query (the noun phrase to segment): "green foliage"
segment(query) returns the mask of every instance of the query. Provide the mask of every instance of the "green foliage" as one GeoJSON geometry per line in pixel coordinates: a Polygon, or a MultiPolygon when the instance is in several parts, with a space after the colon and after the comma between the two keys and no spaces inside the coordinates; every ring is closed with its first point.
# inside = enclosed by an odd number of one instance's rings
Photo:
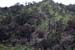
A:
{"type": "Polygon", "coordinates": [[[37,27],[43,31],[48,31],[48,27],[49,19],[44,19],[46,20],[42,20],[41,24],[37,27]]]}
{"type": "MultiPolygon", "coordinates": [[[[75,30],[74,32],[75,28],[75,8],[74,10],[75,5],[72,5],[66,6],[62,4],[55,3],[51,0],[44,0],[41,2],[37,3],[33,2],[35,3],[27,3],[24,7],[24,5],[18,3],[13,6],[9,7],[7,7],[1,8],[0,6],[0,43],[3,43],[1,44],[0,45],[0,50],[25,50],[23,49],[27,50],[31,50],[33,48],[38,49],[40,47],[40,48],[44,48],[44,50],[48,50],[46,49],[48,48],[52,50],[55,48],[55,49],[60,47],[61,49],[58,50],[64,50],[66,49],[63,49],[63,46],[65,47],[66,46],[68,47],[73,45],[75,37],[74,39],[75,34],[74,36],[75,30]],[[14,46],[6,46],[2,44],[10,44],[14,46]],[[39,36],[44,36],[41,38],[37,37],[39,36]],[[16,46],[14,45],[19,44],[21,45],[17,46],[19,45],[16,46]],[[22,45],[28,45],[26,46],[20,46],[22,45]],[[64,45],[63,43],[68,43],[64,45]],[[40,45],[42,46],[38,46],[39,45],[40,45]],[[68,41],[69,39],[69,43],[68,41]],[[65,40],[66,39],[68,40],[65,40]],[[70,44],[72,45],[69,45],[70,44]],[[29,46],[31,47],[28,47],[29,46]]],[[[67,48],[66,48],[67,50],[69,49],[67,48]]]]}
{"type": "Polygon", "coordinates": [[[6,45],[0,44],[0,50],[30,50],[31,48],[24,45],[18,45],[18,44],[14,47],[11,45],[10,44],[6,45]]]}

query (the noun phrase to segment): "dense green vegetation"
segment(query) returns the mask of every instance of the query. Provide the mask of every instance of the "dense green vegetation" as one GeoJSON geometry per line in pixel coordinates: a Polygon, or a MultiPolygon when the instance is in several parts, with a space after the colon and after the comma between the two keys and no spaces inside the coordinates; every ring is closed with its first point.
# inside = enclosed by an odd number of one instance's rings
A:
{"type": "Polygon", "coordinates": [[[61,4],[55,3],[51,0],[42,0],[44,1],[37,3],[35,2],[31,3],[27,3],[24,7],[24,5],[18,3],[13,6],[9,7],[7,7],[1,8],[0,6],[0,50],[75,50],[75,5],[68,5],[68,6],[61,4]]]}

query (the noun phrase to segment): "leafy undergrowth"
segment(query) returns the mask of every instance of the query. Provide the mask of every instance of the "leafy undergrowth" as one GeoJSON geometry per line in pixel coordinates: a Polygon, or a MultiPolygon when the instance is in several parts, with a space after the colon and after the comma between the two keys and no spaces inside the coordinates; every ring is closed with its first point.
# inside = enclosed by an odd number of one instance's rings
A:
{"type": "Polygon", "coordinates": [[[6,45],[0,44],[0,50],[30,50],[30,48],[26,46],[22,45],[18,45],[14,46],[14,47],[10,45],[6,45]]]}

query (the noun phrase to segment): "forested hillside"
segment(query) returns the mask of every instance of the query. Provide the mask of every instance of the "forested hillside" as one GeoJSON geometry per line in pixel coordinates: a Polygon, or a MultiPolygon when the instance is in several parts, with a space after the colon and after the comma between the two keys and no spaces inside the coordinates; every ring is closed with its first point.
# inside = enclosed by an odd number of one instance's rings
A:
{"type": "Polygon", "coordinates": [[[75,50],[75,5],[65,5],[57,3],[53,2],[55,1],[49,0],[44,0],[38,3],[34,2],[32,3],[28,3],[25,5],[20,4],[18,3],[13,6],[9,7],[3,7],[5,8],[0,7],[0,50],[75,50]]]}

